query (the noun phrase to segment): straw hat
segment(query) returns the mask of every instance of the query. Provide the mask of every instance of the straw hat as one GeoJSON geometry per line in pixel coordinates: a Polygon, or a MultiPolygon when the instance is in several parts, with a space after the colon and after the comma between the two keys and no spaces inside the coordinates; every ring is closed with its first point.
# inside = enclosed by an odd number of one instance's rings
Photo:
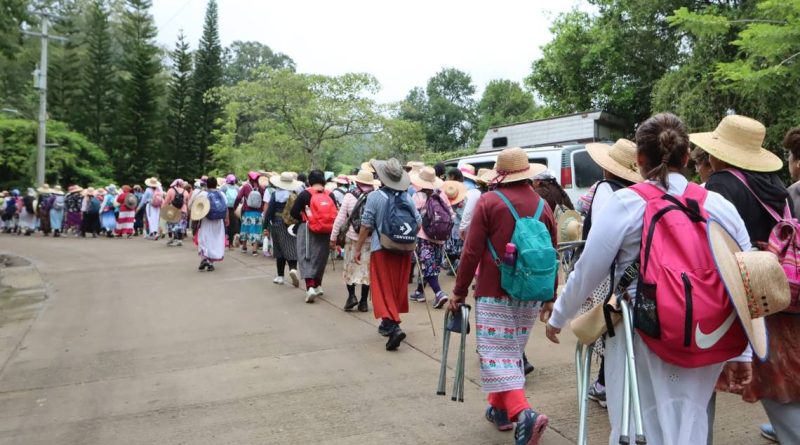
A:
{"type": "Polygon", "coordinates": [[[779,157],[762,147],[766,132],[765,126],[758,121],[748,117],[737,115],[731,115],[724,118],[713,132],[689,134],[690,141],[718,159],[735,167],[757,172],[772,172],[782,168],[783,162],[779,157]]]}
{"type": "Polygon", "coordinates": [[[154,177],[149,177],[151,178],[147,178],[144,182],[147,187],[156,187],[160,184],[159,183],[158,179],[154,177]]]}
{"type": "Polygon", "coordinates": [[[434,168],[430,167],[422,167],[419,171],[415,172],[415,171],[410,172],[409,175],[411,182],[417,189],[440,189],[442,186],[444,181],[437,177],[434,168]]]}
{"type": "Polygon", "coordinates": [[[290,191],[294,191],[298,189],[302,184],[301,182],[296,180],[297,174],[292,172],[283,172],[278,176],[274,176],[268,180],[275,187],[284,190],[290,191]]]}
{"type": "Polygon", "coordinates": [[[176,223],[181,220],[181,210],[171,205],[162,205],[160,213],[160,218],[164,220],[169,223],[176,223]]]}
{"type": "Polygon", "coordinates": [[[70,193],[79,193],[83,191],[84,189],[81,187],[77,185],[71,185],[70,187],[69,185],[67,192],[70,193]]]}
{"type": "Polygon", "coordinates": [[[541,174],[547,172],[548,168],[546,165],[538,163],[530,163],[531,175],[531,177],[536,177],[536,176],[541,174]]]}
{"type": "Polygon", "coordinates": [[[92,187],[88,187],[87,189],[83,189],[81,192],[82,197],[83,196],[94,195],[95,193],[95,189],[92,187]]]}
{"type": "Polygon", "coordinates": [[[52,191],[47,183],[44,183],[44,184],[36,189],[37,194],[38,193],[43,194],[51,193],[51,191],[52,191]]]}
{"type": "Polygon", "coordinates": [[[573,210],[566,210],[557,215],[557,242],[560,243],[578,241],[582,239],[583,220],[580,214],[573,210]]]}
{"type": "Polygon", "coordinates": [[[190,211],[192,221],[198,221],[203,219],[210,211],[210,202],[206,194],[201,194],[194,199],[191,206],[190,211]]]}
{"type": "Polygon", "coordinates": [[[408,172],[418,172],[425,166],[425,162],[413,161],[408,161],[405,166],[404,169],[408,172]]]}
{"type": "Polygon", "coordinates": [[[521,148],[516,147],[502,150],[498,156],[493,175],[489,182],[497,184],[516,182],[531,179],[533,175],[531,169],[527,153],[521,148]]]}
{"type": "Polygon", "coordinates": [[[360,167],[361,170],[366,170],[372,173],[375,173],[375,169],[373,167],[370,162],[363,162],[360,167]]]}
{"type": "Polygon", "coordinates": [[[100,187],[101,188],[96,189],[95,193],[99,196],[103,196],[107,194],[107,192],[104,188],[100,187]]]}
{"type": "Polygon", "coordinates": [[[639,171],[636,153],[637,148],[635,143],[626,139],[620,139],[611,146],[601,143],[591,143],[586,145],[587,150],[592,159],[602,168],[608,171],[618,177],[634,183],[640,183],[644,180],[639,171]]]}
{"type": "Polygon", "coordinates": [[[52,190],[51,188],[51,193],[58,195],[64,195],[64,192],[61,186],[60,185],[56,185],[52,190]]]}
{"type": "Polygon", "coordinates": [[[477,182],[481,182],[487,185],[494,176],[494,173],[492,169],[484,168],[482,168],[478,170],[477,175],[477,182]]]}
{"type": "Polygon", "coordinates": [[[370,185],[378,189],[381,185],[381,181],[374,179],[373,174],[366,170],[359,170],[358,174],[349,178],[356,183],[370,185]]]}
{"type": "Polygon", "coordinates": [[[334,182],[340,185],[349,185],[350,183],[350,179],[345,175],[338,175],[334,180],[334,182]]]}
{"type": "Polygon", "coordinates": [[[258,177],[258,184],[260,188],[265,188],[270,184],[270,180],[268,176],[265,174],[258,177]]]}
{"type": "Polygon", "coordinates": [[[395,158],[391,158],[386,161],[375,160],[371,161],[371,165],[378,176],[383,185],[397,191],[407,191],[410,185],[410,178],[408,173],[403,168],[399,161],[395,158]]]}
{"type": "Polygon", "coordinates": [[[478,180],[478,175],[476,175],[476,170],[474,166],[470,164],[462,164],[459,169],[464,177],[471,180],[476,181],[478,180]]]}
{"type": "Polygon", "coordinates": [[[708,225],[708,237],[714,259],[725,287],[755,353],[762,361],[766,359],[768,352],[768,342],[765,317],[779,312],[788,307],[790,302],[790,292],[787,278],[776,256],[770,252],[760,251],[752,251],[742,252],[739,245],[718,222],[711,220],[708,225]]]}
{"type": "Polygon", "coordinates": [[[461,202],[465,199],[467,191],[466,186],[462,182],[456,181],[445,181],[441,188],[448,200],[451,205],[455,205],[461,202]]]}

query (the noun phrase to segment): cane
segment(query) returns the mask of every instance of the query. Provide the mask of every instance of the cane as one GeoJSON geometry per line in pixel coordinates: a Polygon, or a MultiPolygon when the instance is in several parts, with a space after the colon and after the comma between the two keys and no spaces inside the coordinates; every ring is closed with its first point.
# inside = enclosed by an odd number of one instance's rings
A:
{"type": "Polygon", "coordinates": [[[591,359],[593,352],[593,345],[586,346],[579,342],[576,347],[575,362],[576,360],[577,389],[579,409],[577,445],[587,445],[587,425],[586,425],[588,406],[588,391],[590,383],[591,359]]]}
{"type": "Polygon", "coordinates": [[[310,233],[307,222],[304,226],[305,235],[304,237],[305,249],[305,253],[304,255],[306,260],[310,259],[309,258],[309,239],[310,233]]]}
{"type": "Polygon", "coordinates": [[[470,306],[463,304],[460,305],[461,325],[461,334],[460,345],[457,364],[452,401],[458,401],[463,403],[464,399],[465,367],[465,360],[466,338],[468,334],[469,318],[470,306]]]}
{"type": "MultiPolygon", "coordinates": [[[[416,252],[414,252],[414,256],[418,271],[418,284],[421,284],[424,291],[424,279],[422,270],[420,262],[416,252]]],[[[430,323],[432,332],[435,339],[435,329],[433,324],[432,317],[429,306],[426,300],[425,304],[430,323]]]]}
{"type": "Polygon", "coordinates": [[[439,380],[437,388],[437,395],[443,396],[446,395],[445,389],[447,362],[449,349],[450,333],[447,329],[448,319],[453,314],[449,311],[447,311],[444,318],[443,333],[442,355],[440,369],[439,380]]]}
{"type": "Polygon", "coordinates": [[[449,257],[449,256],[445,251],[444,256],[449,266],[451,271],[452,271],[454,276],[456,275],[456,269],[455,269],[453,264],[449,257]]]}
{"type": "Polygon", "coordinates": [[[642,414],[639,395],[638,377],[636,372],[635,361],[635,355],[633,345],[631,316],[629,303],[624,299],[620,299],[619,302],[623,318],[626,355],[626,360],[624,376],[623,407],[622,429],[620,440],[620,444],[628,444],[630,440],[629,436],[630,406],[632,404],[634,417],[635,441],[636,445],[643,445],[647,443],[643,427],[642,414]]]}

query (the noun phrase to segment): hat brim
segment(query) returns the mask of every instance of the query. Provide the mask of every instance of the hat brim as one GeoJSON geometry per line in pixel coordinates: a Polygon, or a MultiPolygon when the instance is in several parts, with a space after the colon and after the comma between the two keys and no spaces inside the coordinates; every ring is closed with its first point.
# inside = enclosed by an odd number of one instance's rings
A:
{"type": "Polygon", "coordinates": [[[729,297],[735,309],[754,352],[761,361],[766,361],[768,354],[768,335],[765,323],[765,318],[752,318],[749,311],[745,288],[741,278],[741,273],[738,266],[735,254],[742,251],[741,248],[731,235],[716,221],[711,219],[707,227],[709,243],[712,255],[729,297]]]}
{"type": "Polygon", "coordinates": [[[302,184],[302,182],[296,180],[290,181],[282,181],[279,176],[274,176],[268,180],[273,186],[282,190],[289,191],[294,191],[298,189],[302,184]]]}
{"type": "Polygon", "coordinates": [[[622,165],[612,158],[610,155],[611,146],[601,143],[591,143],[586,145],[587,152],[594,161],[602,168],[610,172],[618,177],[634,183],[642,183],[644,179],[638,170],[636,171],[622,165]]]}
{"type": "Polygon", "coordinates": [[[567,236],[567,229],[572,220],[582,225],[583,221],[582,216],[577,211],[571,210],[566,210],[557,217],[557,242],[559,243],[577,241],[581,240],[581,233],[579,233],[576,239],[567,236]]]}
{"type": "Polygon", "coordinates": [[[464,201],[466,197],[467,192],[466,187],[463,183],[456,181],[445,181],[442,188],[446,185],[451,184],[458,189],[458,194],[455,198],[451,198],[445,194],[448,200],[451,205],[456,205],[464,201]]]}
{"type": "Polygon", "coordinates": [[[181,220],[181,211],[175,207],[171,205],[165,205],[161,207],[160,218],[169,223],[175,223],[181,220]]]}
{"type": "Polygon", "coordinates": [[[522,181],[529,180],[533,178],[533,171],[529,165],[527,170],[513,174],[507,175],[503,177],[494,170],[489,172],[484,179],[487,183],[494,184],[500,184],[517,182],[522,181]]]}
{"type": "Polygon", "coordinates": [[[201,220],[207,216],[210,211],[210,202],[206,196],[201,196],[196,198],[193,202],[190,210],[191,216],[191,221],[197,221],[201,220]]]}
{"type": "Polygon", "coordinates": [[[355,176],[354,176],[350,178],[352,182],[356,184],[367,185],[371,186],[375,188],[380,188],[381,186],[381,181],[376,179],[375,179],[371,181],[364,181],[360,180],[355,176]]]}
{"type": "Polygon", "coordinates": [[[387,161],[373,160],[371,165],[383,185],[394,190],[403,191],[407,190],[411,184],[409,173],[403,170],[403,174],[399,180],[393,180],[386,172],[387,161]]]}
{"type": "Polygon", "coordinates": [[[716,137],[713,132],[706,132],[704,133],[694,133],[689,135],[690,142],[696,145],[714,157],[732,166],[755,172],[771,172],[779,170],[783,167],[783,161],[776,155],[765,148],[761,147],[758,153],[754,154],[733,145],[727,144],[716,137]]]}
{"type": "Polygon", "coordinates": [[[432,190],[435,189],[439,189],[444,185],[444,181],[437,177],[434,181],[427,181],[421,178],[418,172],[413,172],[413,171],[409,173],[410,182],[415,188],[420,189],[428,189],[432,190]]]}

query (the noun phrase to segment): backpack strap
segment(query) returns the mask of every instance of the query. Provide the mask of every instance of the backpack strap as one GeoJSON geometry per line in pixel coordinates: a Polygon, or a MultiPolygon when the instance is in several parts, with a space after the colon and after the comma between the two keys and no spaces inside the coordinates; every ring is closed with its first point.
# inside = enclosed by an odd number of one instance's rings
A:
{"type": "MultiPolygon", "coordinates": [[[[515,208],[503,193],[499,191],[494,191],[503,201],[509,209],[516,222],[520,219],[520,217],[515,208]]],[[[500,265],[501,261],[493,245],[492,244],[491,239],[487,237],[487,245],[493,258],[493,259],[498,267],[500,265]]],[[[539,219],[544,209],[544,199],[541,197],[539,197],[539,202],[535,213],[533,219],[539,219]]]]}
{"type": "Polygon", "coordinates": [[[791,214],[789,208],[788,201],[786,201],[784,209],[784,214],[783,218],[771,207],[762,201],[758,195],[753,190],[750,186],[745,175],[737,169],[730,168],[723,171],[730,173],[742,182],[752,195],[769,214],[778,222],[780,222],[785,219],[787,220],[791,219],[791,214]]]}

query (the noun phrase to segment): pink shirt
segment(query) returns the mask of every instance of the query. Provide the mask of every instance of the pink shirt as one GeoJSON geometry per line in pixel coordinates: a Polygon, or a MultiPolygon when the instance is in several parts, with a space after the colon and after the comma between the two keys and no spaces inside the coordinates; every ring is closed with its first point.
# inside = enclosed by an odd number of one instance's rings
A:
{"type": "MultiPolygon", "coordinates": [[[[421,215],[424,213],[425,206],[427,202],[427,196],[425,192],[421,190],[416,192],[411,198],[421,215]]],[[[453,218],[455,218],[455,214],[450,206],[449,201],[445,193],[440,190],[438,194],[441,197],[443,202],[453,218]]],[[[444,241],[439,241],[431,240],[425,233],[421,226],[418,234],[418,238],[424,239],[436,244],[444,244],[444,241]]]]}
{"type": "Polygon", "coordinates": [[[167,205],[171,205],[172,201],[175,197],[176,193],[176,188],[180,192],[182,192],[184,196],[184,200],[183,205],[181,209],[182,212],[188,212],[187,205],[189,201],[189,194],[183,188],[177,187],[170,187],[167,193],[164,203],[167,205]]]}

